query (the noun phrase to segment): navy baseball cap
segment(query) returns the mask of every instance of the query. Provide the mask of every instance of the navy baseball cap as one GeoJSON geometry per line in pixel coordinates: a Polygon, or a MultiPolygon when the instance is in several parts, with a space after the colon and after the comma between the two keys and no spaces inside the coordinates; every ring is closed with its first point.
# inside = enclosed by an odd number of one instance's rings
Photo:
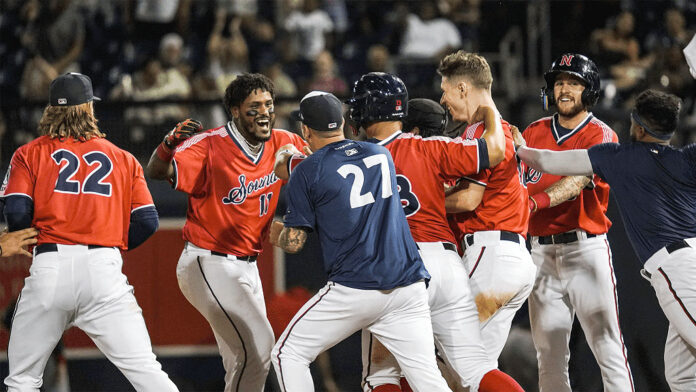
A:
{"type": "Polygon", "coordinates": [[[68,73],[58,77],[51,82],[49,90],[49,104],[52,106],[71,106],[78,105],[95,100],[100,101],[101,99],[94,96],[91,79],[87,76],[79,73],[68,73]]]}
{"type": "Polygon", "coordinates": [[[342,126],[343,120],[343,106],[341,101],[333,94],[321,91],[312,91],[303,97],[300,103],[300,108],[291,113],[291,118],[297,121],[301,121],[311,129],[319,131],[333,131],[338,129],[342,126]]]}

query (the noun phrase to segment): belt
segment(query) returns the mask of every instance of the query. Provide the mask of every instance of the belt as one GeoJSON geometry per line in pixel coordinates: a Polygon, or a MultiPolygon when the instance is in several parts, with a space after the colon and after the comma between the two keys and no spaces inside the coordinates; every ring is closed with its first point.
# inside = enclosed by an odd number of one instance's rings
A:
{"type": "Polygon", "coordinates": [[[231,257],[234,259],[249,262],[256,262],[257,258],[257,256],[238,256],[215,251],[210,251],[211,255],[214,255],[224,257],[231,257]]]}
{"type": "MultiPolygon", "coordinates": [[[[445,250],[449,250],[452,251],[457,252],[457,247],[453,243],[447,242],[441,242],[441,243],[445,250]]],[[[419,250],[422,250],[419,244],[417,242],[416,244],[419,250]]]]}
{"type": "MultiPolygon", "coordinates": [[[[514,242],[520,244],[520,235],[517,233],[506,231],[500,231],[500,240],[514,242]]],[[[464,241],[467,246],[472,246],[474,243],[474,235],[469,234],[465,236],[464,241]]]]}
{"type": "MultiPolygon", "coordinates": [[[[57,244],[53,243],[42,243],[44,244],[37,245],[35,248],[35,255],[38,255],[42,253],[51,252],[56,252],[58,251],[57,244]]],[[[98,245],[87,245],[90,250],[94,249],[105,248],[113,248],[113,247],[98,245]]]]}
{"type": "MultiPolygon", "coordinates": [[[[539,236],[538,239],[539,244],[546,245],[559,244],[563,244],[572,243],[578,241],[582,238],[578,232],[574,231],[568,232],[546,236],[539,236]]],[[[587,233],[585,238],[592,238],[598,235],[587,233]]]]}

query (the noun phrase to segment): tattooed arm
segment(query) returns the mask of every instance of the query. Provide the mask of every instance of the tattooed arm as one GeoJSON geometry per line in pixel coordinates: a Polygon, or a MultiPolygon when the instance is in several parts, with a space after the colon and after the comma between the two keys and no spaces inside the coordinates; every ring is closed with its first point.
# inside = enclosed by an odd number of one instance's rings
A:
{"type": "Polygon", "coordinates": [[[307,237],[307,230],[303,228],[299,227],[284,227],[280,234],[278,241],[278,246],[282,248],[285,252],[293,254],[299,252],[303,247],[306,241],[307,237]]]}
{"type": "Polygon", "coordinates": [[[550,201],[549,207],[554,207],[568,200],[578,196],[582,191],[590,182],[590,177],[582,176],[568,176],[570,177],[565,177],[553,184],[544,191],[549,195],[550,201]]]}

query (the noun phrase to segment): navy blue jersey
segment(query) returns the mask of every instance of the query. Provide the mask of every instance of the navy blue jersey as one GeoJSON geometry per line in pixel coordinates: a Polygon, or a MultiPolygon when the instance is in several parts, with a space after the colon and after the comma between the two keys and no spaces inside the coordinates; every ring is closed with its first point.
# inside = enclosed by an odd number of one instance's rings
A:
{"type": "Polygon", "coordinates": [[[588,150],[594,172],[609,184],[616,198],[630,240],[641,261],[644,262],[658,250],[666,245],[685,238],[696,237],[696,144],[679,149],[653,143],[634,142],[622,145],[611,143],[594,146],[588,150]]]}
{"type": "Polygon", "coordinates": [[[346,140],[327,145],[310,156],[293,171],[286,188],[287,208],[284,226],[316,229],[321,243],[325,269],[330,281],[357,289],[390,289],[410,284],[429,277],[410,233],[397,189],[394,164],[388,150],[381,146],[370,143],[346,140]]]}

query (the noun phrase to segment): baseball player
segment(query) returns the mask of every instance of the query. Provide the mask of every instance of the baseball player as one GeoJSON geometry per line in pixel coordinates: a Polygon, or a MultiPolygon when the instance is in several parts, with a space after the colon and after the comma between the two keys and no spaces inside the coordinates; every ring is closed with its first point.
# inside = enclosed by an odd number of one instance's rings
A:
{"type": "Polygon", "coordinates": [[[9,257],[17,255],[23,255],[31,257],[33,255],[25,249],[26,246],[36,244],[37,240],[36,238],[38,231],[34,228],[27,228],[20,230],[11,232],[7,232],[0,235],[0,257],[9,257]]]}
{"type": "Polygon", "coordinates": [[[202,132],[200,124],[191,119],[180,123],[168,134],[152,155],[147,167],[148,176],[170,181],[174,189],[188,194],[188,209],[183,234],[186,244],[177,265],[177,277],[181,291],[187,299],[209,321],[217,342],[225,370],[225,391],[262,391],[270,368],[270,355],[274,342],[274,336],[266,314],[262,287],[256,261],[275,211],[282,182],[273,172],[275,153],[281,145],[293,144],[300,150],[305,144],[298,135],[274,128],[274,86],[268,78],[259,74],[245,74],[239,76],[227,86],[223,104],[233,119],[225,125],[202,132]]]}
{"type": "Polygon", "coordinates": [[[696,391],[696,290],[693,283],[696,278],[696,180],[693,168],[696,157],[696,146],[692,144],[679,150],[670,146],[669,141],[677,129],[681,102],[676,96],[648,89],[638,96],[631,117],[630,135],[633,142],[621,145],[614,143],[597,145],[587,149],[580,148],[567,151],[540,150],[521,147],[518,154],[530,167],[540,172],[571,176],[590,176],[594,173],[609,184],[617,201],[630,241],[643,266],[641,273],[653,286],[660,305],[670,323],[665,348],[665,375],[672,391],[696,391]]]}
{"type": "MultiPolygon", "coordinates": [[[[451,226],[463,251],[463,259],[478,310],[482,336],[488,355],[496,362],[507,340],[514,315],[524,303],[532,289],[536,272],[536,268],[525,245],[526,228],[529,216],[526,190],[520,182],[518,169],[509,123],[502,121],[505,132],[505,158],[499,165],[462,178],[454,193],[447,196],[446,207],[448,213],[455,213],[449,217],[451,226]],[[464,190],[456,190],[464,185],[464,190]]],[[[470,124],[461,135],[465,140],[480,138],[486,127],[471,116],[479,105],[487,105],[497,110],[491,95],[492,75],[487,61],[480,55],[459,51],[447,56],[441,60],[438,71],[442,77],[441,88],[443,92],[441,103],[449,108],[454,120],[470,124]]]]}
{"type": "MultiPolygon", "coordinates": [[[[519,390],[519,386],[510,377],[496,369],[494,362],[490,361],[481,342],[475,305],[468,287],[466,273],[457,254],[453,236],[447,225],[444,208],[444,195],[443,182],[476,172],[500,161],[504,153],[502,132],[494,111],[484,107],[476,115],[486,120],[489,131],[482,139],[470,141],[440,137],[426,138],[401,132],[402,122],[410,110],[407,91],[403,82],[396,76],[384,73],[367,73],[355,84],[352,98],[348,100],[350,120],[364,129],[369,141],[385,146],[393,158],[397,173],[396,179],[400,197],[412,235],[417,244],[420,255],[432,277],[428,291],[434,332],[439,350],[446,363],[455,371],[458,385],[482,391],[503,390],[519,390]]],[[[400,374],[397,362],[370,333],[363,329],[363,390],[377,392],[398,390],[400,374]]],[[[442,112],[434,127],[443,127],[445,117],[444,111],[437,103],[430,101],[429,111],[435,104],[442,112]]],[[[419,118],[422,101],[416,101],[416,117],[407,122],[412,129],[419,118]]]]}
{"type": "MultiPolygon", "coordinates": [[[[562,177],[527,168],[524,179],[528,189],[531,214],[529,229],[531,237],[532,257],[539,270],[533,290],[529,298],[529,311],[532,334],[538,357],[540,391],[545,392],[571,391],[568,374],[569,338],[576,313],[591,349],[600,367],[605,391],[633,391],[634,387],[619,323],[615,273],[613,269],[611,252],[606,235],[611,223],[606,214],[610,188],[601,177],[583,175],[562,177]]],[[[596,102],[600,93],[600,80],[596,65],[582,54],[567,53],[557,59],[545,75],[546,85],[542,90],[542,98],[545,109],[554,104],[558,113],[532,123],[523,133],[527,146],[555,150],[587,149],[597,144],[618,141],[613,130],[588,111],[596,102]]]]}
{"type": "Polygon", "coordinates": [[[4,212],[10,231],[18,230],[33,226],[38,230],[37,244],[33,250],[33,261],[14,313],[8,350],[9,374],[5,381],[9,391],[40,391],[45,363],[66,328],[73,324],[82,329],[121,371],[137,391],[177,391],[176,387],[162,370],[153,353],[143,316],[125,276],[121,271],[122,259],[119,250],[134,249],[155,232],[158,226],[158,216],[144,178],[142,167],[132,155],[107,141],[97,127],[93,109],[93,90],[90,78],[76,72],[57,77],[50,85],[48,105],[39,124],[40,137],[21,147],[14,153],[3,190],[6,202],[4,212]]]}
{"type": "Polygon", "coordinates": [[[293,254],[303,248],[309,230],[317,230],[329,282],[298,311],[275,345],[272,358],[281,389],[289,392],[314,390],[308,364],[319,354],[362,328],[368,329],[391,351],[416,391],[450,391],[437,366],[433,350],[434,343],[425,281],[430,278],[418,253],[418,248],[410,235],[398,192],[394,166],[388,150],[376,144],[344,139],[342,103],[332,94],[314,91],[304,97],[296,114],[301,120],[303,135],[314,152],[293,170],[287,188],[287,214],[277,243],[286,251],[293,254]]]}

